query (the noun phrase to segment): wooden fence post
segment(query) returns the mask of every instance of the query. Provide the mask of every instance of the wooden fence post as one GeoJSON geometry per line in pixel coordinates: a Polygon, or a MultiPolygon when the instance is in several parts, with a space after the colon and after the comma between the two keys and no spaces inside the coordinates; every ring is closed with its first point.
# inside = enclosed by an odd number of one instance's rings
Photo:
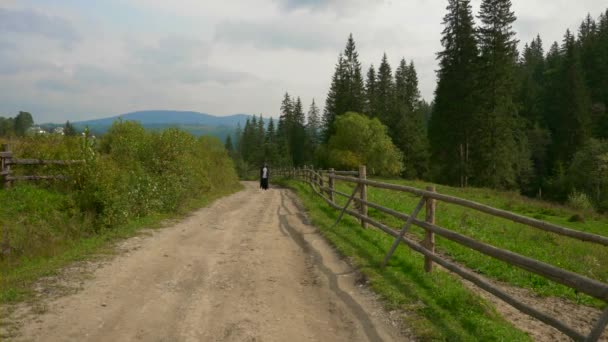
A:
{"type": "MultiPolygon", "coordinates": [[[[426,222],[431,224],[435,224],[435,220],[436,200],[431,198],[427,198],[426,203],[426,222]]],[[[425,248],[434,253],[435,251],[435,237],[433,232],[427,229],[425,239],[423,244],[425,248]]],[[[429,257],[425,256],[425,272],[431,272],[433,267],[433,262],[429,257]]],[[[428,186],[425,190],[432,192],[436,192],[435,186],[428,186]]]]}
{"type": "Polygon", "coordinates": [[[321,194],[325,193],[326,191],[322,188],[324,188],[324,184],[323,171],[321,170],[319,170],[319,185],[321,194]]]}
{"type": "Polygon", "coordinates": [[[7,144],[2,144],[0,151],[5,153],[4,157],[0,158],[0,173],[1,171],[0,177],[2,181],[1,187],[8,188],[11,186],[11,182],[8,178],[10,173],[11,167],[9,163],[12,157],[10,150],[10,146],[7,144]]]}
{"type": "MultiPolygon", "coordinates": [[[[367,201],[367,185],[365,184],[361,184],[360,199],[362,200],[360,203],[360,214],[366,217],[367,217],[368,213],[368,208],[366,204],[362,201],[367,201]]],[[[362,180],[366,180],[366,166],[364,165],[360,165],[359,168],[359,179],[362,180]]],[[[368,226],[367,222],[363,220],[361,220],[361,224],[363,228],[367,228],[368,226]]]]}
{"type": "Polygon", "coordinates": [[[333,168],[330,168],[329,171],[328,188],[329,186],[329,198],[331,202],[334,202],[334,193],[335,185],[334,186],[335,179],[334,181],[335,172],[333,168]]]}

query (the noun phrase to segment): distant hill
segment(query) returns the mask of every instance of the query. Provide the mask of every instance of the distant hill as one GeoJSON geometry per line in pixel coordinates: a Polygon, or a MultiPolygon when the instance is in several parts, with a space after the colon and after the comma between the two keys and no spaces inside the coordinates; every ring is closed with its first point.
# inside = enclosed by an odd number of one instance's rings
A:
{"type": "Polygon", "coordinates": [[[210,114],[188,111],[153,110],[133,112],[106,118],[75,122],[73,124],[76,128],[81,130],[87,127],[92,131],[98,134],[104,134],[115,120],[136,121],[146,128],[154,130],[161,130],[170,127],[176,127],[187,131],[196,136],[207,135],[212,135],[224,140],[228,134],[232,134],[239,123],[243,128],[247,119],[252,116],[245,114],[238,114],[227,116],[215,116],[210,114]]]}

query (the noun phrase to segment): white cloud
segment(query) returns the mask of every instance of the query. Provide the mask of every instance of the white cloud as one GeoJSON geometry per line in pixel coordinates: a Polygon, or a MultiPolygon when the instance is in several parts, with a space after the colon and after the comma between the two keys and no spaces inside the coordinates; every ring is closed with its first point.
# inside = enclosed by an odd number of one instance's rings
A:
{"type": "MultiPolygon", "coordinates": [[[[243,112],[277,116],[282,95],[286,91],[301,97],[306,106],[315,98],[318,104],[323,105],[338,53],[342,51],[349,33],[353,33],[364,69],[372,63],[377,66],[385,51],[393,68],[402,57],[415,60],[423,96],[431,101],[435,85],[436,54],[440,49],[441,22],[445,12],[446,0],[235,0],[217,1],[183,0],[176,2],[161,0],[107,0],[90,6],[66,0],[23,0],[0,3],[0,114],[13,115],[20,110],[30,110],[39,121],[65,121],[113,115],[133,110],[154,108],[196,110],[222,115],[243,112]]],[[[514,9],[519,19],[514,26],[523,45],[540,32],[547,48],[554,39],[560,41],[567,27],[575,30],[588,11],[595,17],[607,8],[604,0],[513,0],[514,9]]],[[[476,13],[482,0],[472,0],[476,13]]]]}

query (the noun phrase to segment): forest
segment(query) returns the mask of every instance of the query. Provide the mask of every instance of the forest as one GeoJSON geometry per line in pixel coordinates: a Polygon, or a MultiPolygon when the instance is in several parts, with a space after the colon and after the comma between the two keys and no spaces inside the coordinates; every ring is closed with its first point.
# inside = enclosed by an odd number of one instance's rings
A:
{"type": "Polygon", "coordinates": [[[540,35],[518,49],[519,41],[513,28],[516,17],[509,0],[484,0],[476,16],[469,0],[449,0],[443,21],[442,50],[437,53],[437,83],[433,101],[429,103],[421,98],[415,64],[404,57],[394,70],[385,53],[376,69],[373,64],[364,73],[352,33],[348,38],[344,51],[339,54],[323,110],[312,100],[306,113],[301,98],[287,92],[282,99],[278,121],[255,116],[238,130],[234,138],[228,137],[225,145],[233,157],[241,175],[265,162],[274,167],[312,165],[319,167],[353,168],[365,163],[372,174],[426,180],[448,185],[480,187],[517,191],[528,196],[568,203],[576,208],[606,212],[608,208],[608,11],[596,18],[590,14],[582,20],[577,32],[566,30],[562,42],[544,43],[540,35]]]}

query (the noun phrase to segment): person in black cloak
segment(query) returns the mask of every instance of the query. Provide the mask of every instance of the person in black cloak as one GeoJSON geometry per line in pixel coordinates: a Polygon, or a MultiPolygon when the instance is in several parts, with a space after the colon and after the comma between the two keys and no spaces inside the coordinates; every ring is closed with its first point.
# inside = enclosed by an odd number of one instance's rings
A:
{"type": "Polygon", "coordinates": [[[264,164],[260,170],[260,188],[262,188],[264,190],[268,190],[269,178],[269,169],[266,163],[264,163],[264,164]]]}

